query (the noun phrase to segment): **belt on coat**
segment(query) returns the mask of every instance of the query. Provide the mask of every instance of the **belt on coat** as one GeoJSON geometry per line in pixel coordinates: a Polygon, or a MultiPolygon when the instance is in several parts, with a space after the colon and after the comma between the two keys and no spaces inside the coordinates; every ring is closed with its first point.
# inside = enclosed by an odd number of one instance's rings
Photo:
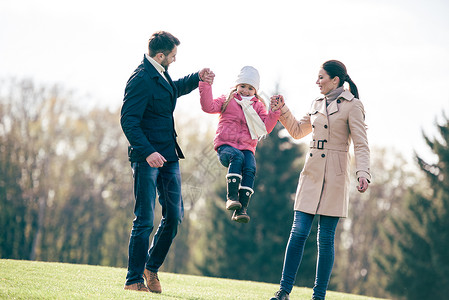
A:
{"type": "Polygon", "coordinates": [[[320,150],[325,149],[338,151],[347,152],[349,147],[349,145],[345,144],[335,144],[327,142],[327,140],[314,140],[310,142],[310,148],[318,149],[320,150]]]}

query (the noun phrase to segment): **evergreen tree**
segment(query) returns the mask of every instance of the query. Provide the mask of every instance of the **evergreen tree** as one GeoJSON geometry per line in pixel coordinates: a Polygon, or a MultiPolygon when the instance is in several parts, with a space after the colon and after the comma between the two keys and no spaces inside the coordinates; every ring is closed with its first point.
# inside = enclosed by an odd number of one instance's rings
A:
{"type": "Polygon", "coordinates": [[[449,244],[449,150],[449,121],[446,117],[446,124],[437,126],[441,137],[432,139],[424,136],[427,143],[437,158],[437,163],[429,163],[417,156],[418,163],[421,169],[425,174],[430,188],[426,191],[411,190],[405,198],[405,207],[400,217],[391,220],[392,227],[387,227],[385,236],[391,248],[385,256],[378,257],[378,263],[390,277],[387,288],[391,293],[406,299],[445,299],[449,293],[449,258],[448,254],[449,244]]]}
{"type": "MultiPolygon", "coordinates": [[[[293,218],[293,206],[295,193],[299,175],[302,168],[304,151],[300,145],[294,143],[283,134],[283,126],[279,123],[268,137],[259,142],[256,153],[257,168],[254,192],[247,211],[252,220],[247,224],[241,224],[230,220],[232,212],[226,211],[224,205],[226,196],[225,171],[222,178],[217,178],[221,183],[214,201],[209,201],[207,211],[209,213],[204,246],[204,255],[198,267],[203,275],[240,279],[270,282],[279,282],[281,274],[286,245],[288,240],[293,218]]],[[[309,245],[306,245],[305,255],[298,276],[298,281],[302,285],[312,285],[314,278],[316,257],[316,238],[311,235],[308,244],[315,248],[311,250],[309,245]],[[302,276],[307,277],[309,284],[302,281],[302,276]]]]}

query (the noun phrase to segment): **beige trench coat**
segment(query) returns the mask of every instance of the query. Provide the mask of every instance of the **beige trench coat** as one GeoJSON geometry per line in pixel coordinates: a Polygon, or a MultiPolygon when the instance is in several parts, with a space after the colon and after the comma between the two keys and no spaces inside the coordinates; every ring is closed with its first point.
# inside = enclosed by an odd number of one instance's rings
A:
{"type": "Polygon", "coordinates": [[[362,102],[353,96],[350,92],[345,90],[340,96],[326,107],[326,101],[323,97],[313,101],[310,111],[298,122],[285,104],[281,111],[280,121],[294,139],[299,139],[307,135],[311,132],[313,140],[310,144],[310,149],[307,154],[305,164],[300,176],[296,194],[294,209],[306,213],[340,217],[348,217],[350,155],[348,151],[351,139],[354,143],[354,151],[356,166],[356,178],[364,177],[371,181],[370,168],[370,152],[367,139],[364,108],[362,102]]]}

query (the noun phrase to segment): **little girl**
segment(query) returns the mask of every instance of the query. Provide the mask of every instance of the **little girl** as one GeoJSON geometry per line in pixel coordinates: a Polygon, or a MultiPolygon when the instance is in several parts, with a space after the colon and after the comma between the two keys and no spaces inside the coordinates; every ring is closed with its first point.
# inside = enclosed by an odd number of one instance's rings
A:
{"type": "Polygon", "coordinates": [[[214,142],[214,148],[217,152],[220,163],[228,168],[227,181],[227,193],[226,210],[234,210],[232,220],[242,223],[248,223],[250,218],[246,212],[253,189],[256,170],[255,151],[259,138],[272,131],[275,126],[280,115],[279,111],[267,111],[265,103],[257,94],[260,79],[258,71],[250,66],[246,66],[241,69],[234,86],[228,96],[223,95],[217,99],[213,99],[211,84],[204,82],[199,83],[200,98],[202,110],[207,113],[220,113],[219,121],[214,142]]]}

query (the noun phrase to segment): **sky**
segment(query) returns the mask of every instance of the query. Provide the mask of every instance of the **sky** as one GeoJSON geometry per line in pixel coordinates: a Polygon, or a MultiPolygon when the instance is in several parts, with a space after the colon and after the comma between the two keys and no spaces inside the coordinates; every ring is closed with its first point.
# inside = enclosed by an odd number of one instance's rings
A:
{"type": "MultiPolygon", "coordinates": [[[[228,92],[241,68],[247,64],[258,68],[261,78],[260,93],[271,97],[277,87],[284,96],[287,104],[298,119],[307,113],[312,101],[321,95],[315,83],[320,65],[328,59],[338,59],[346,65],[349,74],[358,87],[360,97],[365,107],[370,147],[386,147],[402,154],[407,159],[412,159],[415,152],[429,160],[434,159],[421,136],[423,132],[432,137],[436,135],[436,122],[442,122],[444,113],[449,116],[449,0],[371,0],[271,1],[259,0],[241,1],[172,0],[168,1],[40,0],[0,0],[0,81],[8,78],[31,79],[40,85],[48,86],[57,85],[75,92],[87,108],[98,106],[117,109],[121,106],[126,81],[141,61],[147,49],[147,42],[152,33],[159,30],[169,31],[181,40],[176,61],[168,70],[174,80],[207,66],[216,74],[213,90],[216,97],[228,92]]],[[[206,115],[199,106],[199,94],[197,90],[179,99],[175,118],[195,115],[207,125],[216,122],[217,116],[206,115]]]]}

